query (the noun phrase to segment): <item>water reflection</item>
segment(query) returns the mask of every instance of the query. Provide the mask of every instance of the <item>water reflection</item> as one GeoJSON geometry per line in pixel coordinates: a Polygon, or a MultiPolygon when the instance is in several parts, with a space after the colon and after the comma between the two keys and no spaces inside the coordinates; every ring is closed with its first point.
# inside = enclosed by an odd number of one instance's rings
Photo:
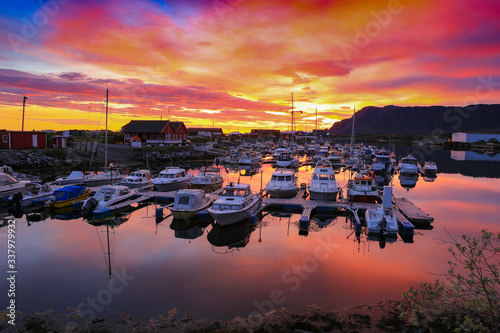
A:
{"type": "Polygon", "coordinates": [[[402,188],[406,189],[407,192],[415,187],[419,177],[418,174],[414,175],[408,175],[400,174],[399,176],[400,184],[402,188]]]}
{"type": "Polygon", "coordinates": [[[238,223],[222,227],[216,223],[213,224],[211,229],[207,236],[209,243],[213,245],[213,251],[217,253],[229,253],[235,250],[238,250],[245,247],[249,243],[250,237],[256,226],[255,224],[250,223],[250,220],[246,220],[238,223]],[[222,250],[216,248],[223,248],[222,250]]]}

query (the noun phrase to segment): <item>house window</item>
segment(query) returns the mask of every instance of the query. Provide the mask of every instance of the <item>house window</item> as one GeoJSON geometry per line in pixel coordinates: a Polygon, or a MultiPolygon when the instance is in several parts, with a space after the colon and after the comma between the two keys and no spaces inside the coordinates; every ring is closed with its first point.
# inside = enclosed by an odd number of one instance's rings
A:
{"type": "Polygon", "coordinates": [[[130,139],[130,134],[127,133],[125,136],[126,139],[130,139]]]}
{"type": "Polygon", "coordinates": [[[146,140],[147,138],[147,134],[142,134],[142,139],[146,140]]]}
{"type": "Polygon", "coordinates": [[[2,138],[2,142],[6,143],[8,139],[7,136],[8,135],[3,135],[2,138]]]}
{"type": "Polygon", "coordinates": [[[170,140],[171,138],[171,134],[167,134],[166,136],[166,140],[170,140]]]}

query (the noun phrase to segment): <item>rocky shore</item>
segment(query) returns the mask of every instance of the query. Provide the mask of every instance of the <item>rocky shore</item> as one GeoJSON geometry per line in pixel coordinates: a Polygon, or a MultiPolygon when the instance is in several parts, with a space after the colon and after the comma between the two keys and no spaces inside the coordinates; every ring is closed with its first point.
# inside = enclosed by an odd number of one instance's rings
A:
{"type": "Polygon", "coordinates": [[[50,311],[20,316],[15,327],[7,324],[5,312],[0,313],[1,330],[8,332],[166,332],[217,332],[221,333],[230,332],[294,332],[298,333],[315,332],[428,332],[427,328],[413,329],[400,319],[398,307],[399,302],[394,300],[384,300],[375,304],[354,306],[341,309],[326,310],[314,305],[309,306],[307,312],[299,314],[292,313],[283,308],[266,314],[262,316],[239,317],[232,320],[215,320],[209,323],[204,320],[195,320],[188,313],[181,319],[175,309],[157,318],[152,318],[147,322],[137,322],[127,314],[121,314],[122,319],[117,322],[111,322],[104,318],[84,319],[75,311],[68,315],[56,314],[50,311]]]}

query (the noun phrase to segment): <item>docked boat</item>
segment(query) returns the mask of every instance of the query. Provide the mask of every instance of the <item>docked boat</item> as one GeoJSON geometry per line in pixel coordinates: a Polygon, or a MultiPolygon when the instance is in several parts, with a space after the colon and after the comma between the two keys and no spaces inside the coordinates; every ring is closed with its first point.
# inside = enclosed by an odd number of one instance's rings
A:
{"type": "Polygon", "coordinates": [[[243,165],[257,165],[261,163],[262,157],[260,153],[261,152],[247,151],[246,151],[241,154],[238,164],[243,165]]]}
{"type": "Polygon", "coordinates": [[[299,185],[298,180],[293,169],[278,169],[273,172],[271,179],[266,185],[266,189],[272,198],[289,198],[294,197],[297,193],[299,189],[299,185]]]}
{"type": "Polygon", "coordinates": [[[92,191],[89,189],[82,186],[74,185],[71,185],[55,190],[51,196],[48,199],[45,204],[46,207],[55,208],[61,208],[71,206],[73,202],[82,201],[88,198],[92,191]]]}
{"type": "Polygon", "coordinates": [[[283,168],[295,168],[299,166],[299,159],[291,154],[289,151],[281,152],[276,162],[276,166],[283,168]]]}
{"type": "Polygon", "coordinates": [[[329,154],[327,159],[329,160],[334,168],[340,168],[345,166],[346,165],[344,161],[343,163],[341,156],[338,153],[334,152],[333,152],[329,154]]]}
{"type": "Polygon", "coordinates": [[[384,173],[382,172],[392,173],[393,169],[393,159],[391,159],[391,152],[382,150],[382,151],[377,152],[375,155],[375,159],[372,166],[372,170],[376,173],[379,172],[384,173]]]}
{"type": "Polygon", "coordinates": [[[157,190],[163,192],[172,191],[180,189],[186,188],[188,183],[193,177],[193,175],[187,174],[186,170],[178,167],[168,167],[160,172],[157,178],[153,179],[152,183],[157,190]]]}
{"type": "Polygon", "coordinates": [[[348,186],[347,197],[350,202],[355,202],[374,203],[377,201],[378,195],[377,178],[373,171],[369,171],[365,169],[363,169],[356,173],[355,172],[354,178],[348,182],[348,186]]]}
{"type": "Polygon", "coordinates": [[[26,183],[24,189],[22,193],[22,198],[20,201],[20,205],[24,207],[31,206],[34,200],[42,199],[47,198],[52,195],[54,191],[50,185],[37,182],[32,182],[30,183],[26,183]]]}
{"type": "Polygon", "coordinates": [[[309,190],[310,198],[313,200],[336,201],[338,194],[340,190],[336,181],[335,174],[334,170],[330,162],[326,160],[322,160],[317,162],[313,173],[312,178],[309,184],[309,190]]]}
{"type": "Polygon", "coordinates": [[[384,188],[383,201],[382,206],[378,206],[374,208],[368,208],[365,213],[366,226],[368,230],[368,234],[375,234],[387,236],[397,236],[398,229],[398,225],[397,220],[392,208],[392,186],[385,186],[384,188]]]}
{"type": "Polygon", "coordinates": [[[82,207],[82,210],[87,216],[95,211],[106,208],[119,203],[122,203],[133,198],[137,193],[129,188],[130,187],[119,185],[103,185],[97,191],[95,195],[85,200],[82,207]]]}
{"type": "Polygon", "coordinates": [[[398,166],[399,170],[400,173],[407,174],[418,174],[419,170],[419,166],[418,162],[416,158],[410,154],[401,159],[398,166]]]}
{"type": "Polygon", "coordinates": [[[232,149],[228,154],[227,156],[223,158],[223,162],[227,164],[238,164],[240,156],[239,152],[236,150],[232,149]]]}
{"type": "Polygon", "coordinates": [[[220,169],[216,167],[205,167],[199,171],[198,175],[193,177],[188,184],[191,189],[202,189],[207,190],[214,191],[221,188],[223,184],[223,179],[221,175],[220,169]]]}
{"type": "Polygon", "coordinates": [[[151,172],[148,170],[142,169],[137,171],[132,172],[127,176],[122,179],[119,184],[120,185],[126,186],[133,189],[147,189],[152,187],[152,181],[151,172]]]}
{"type": "Polygon", "coordinates": [[[253,194],[249,184],[238,183],[238,184],[231,183],[224,187],[221,195],[208,210],[209,213],[219,225],[223,226],[237,223],[250,218],[257,213],[261,206],[261,201],[257,194],[253,194]]]}
{"type": "Polygon", "coordinates": [[[196,218],[201,211],[206,209],[213,203],[215,196],[206,193],[201,189],[185,189],[177,192],[174,197],[174,205],[170,209],[171,212],[174,218],[182,220],[196,218]]]}
{"type": "Polygon", "coordinates": [[[81,171],[73,171],[67,176],[65,176],[57,178],[53,183],[53,184],[58,185],[76,185],[83,184],[84,181],[89,178],[89,175],[81,171]]]}
{"type": "Polygon", "coordinates": [[[96,174],[93,175],[87,178],[83,181],[83,185],[86,186],[90,187],[106,185],[117,183],[118,183],[125,177],[117,170],[110,170],[96,174]]]}
{"type": "Polygon", "coordinates": [[[425,174],[433,174],[437,173],[437,166],[435,162],[430,161],[426,161],[423,168],[425,174]]]}
{"type": "Polygon", "coordinates": [[[29,181],[19,181],[10,175],[5,173],[0,173],[0,198],[4,197],[5,196],[10,196],[23,191],[25,189],[25,185],[31,182],[29,181]]]}

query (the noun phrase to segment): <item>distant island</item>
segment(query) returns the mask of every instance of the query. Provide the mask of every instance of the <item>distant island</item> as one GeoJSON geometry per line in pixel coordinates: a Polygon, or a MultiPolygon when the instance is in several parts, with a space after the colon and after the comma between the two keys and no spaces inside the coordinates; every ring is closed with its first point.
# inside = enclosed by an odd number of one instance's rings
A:
{"type": "MultiPolygon", "coordinates": [[[[447,106],[425,106],[403,107],[391,105],[381,107],[367,106],[355,113],[355,135],[410,135],[439,136],[456,132],[483,133],[500,133],[500,104],[479,104],[463,107],[447,106]]],[[[350,135],[352,128],[352,117],[335,123],[329,130],[331,136],[340,135],[350,135]]]]}

